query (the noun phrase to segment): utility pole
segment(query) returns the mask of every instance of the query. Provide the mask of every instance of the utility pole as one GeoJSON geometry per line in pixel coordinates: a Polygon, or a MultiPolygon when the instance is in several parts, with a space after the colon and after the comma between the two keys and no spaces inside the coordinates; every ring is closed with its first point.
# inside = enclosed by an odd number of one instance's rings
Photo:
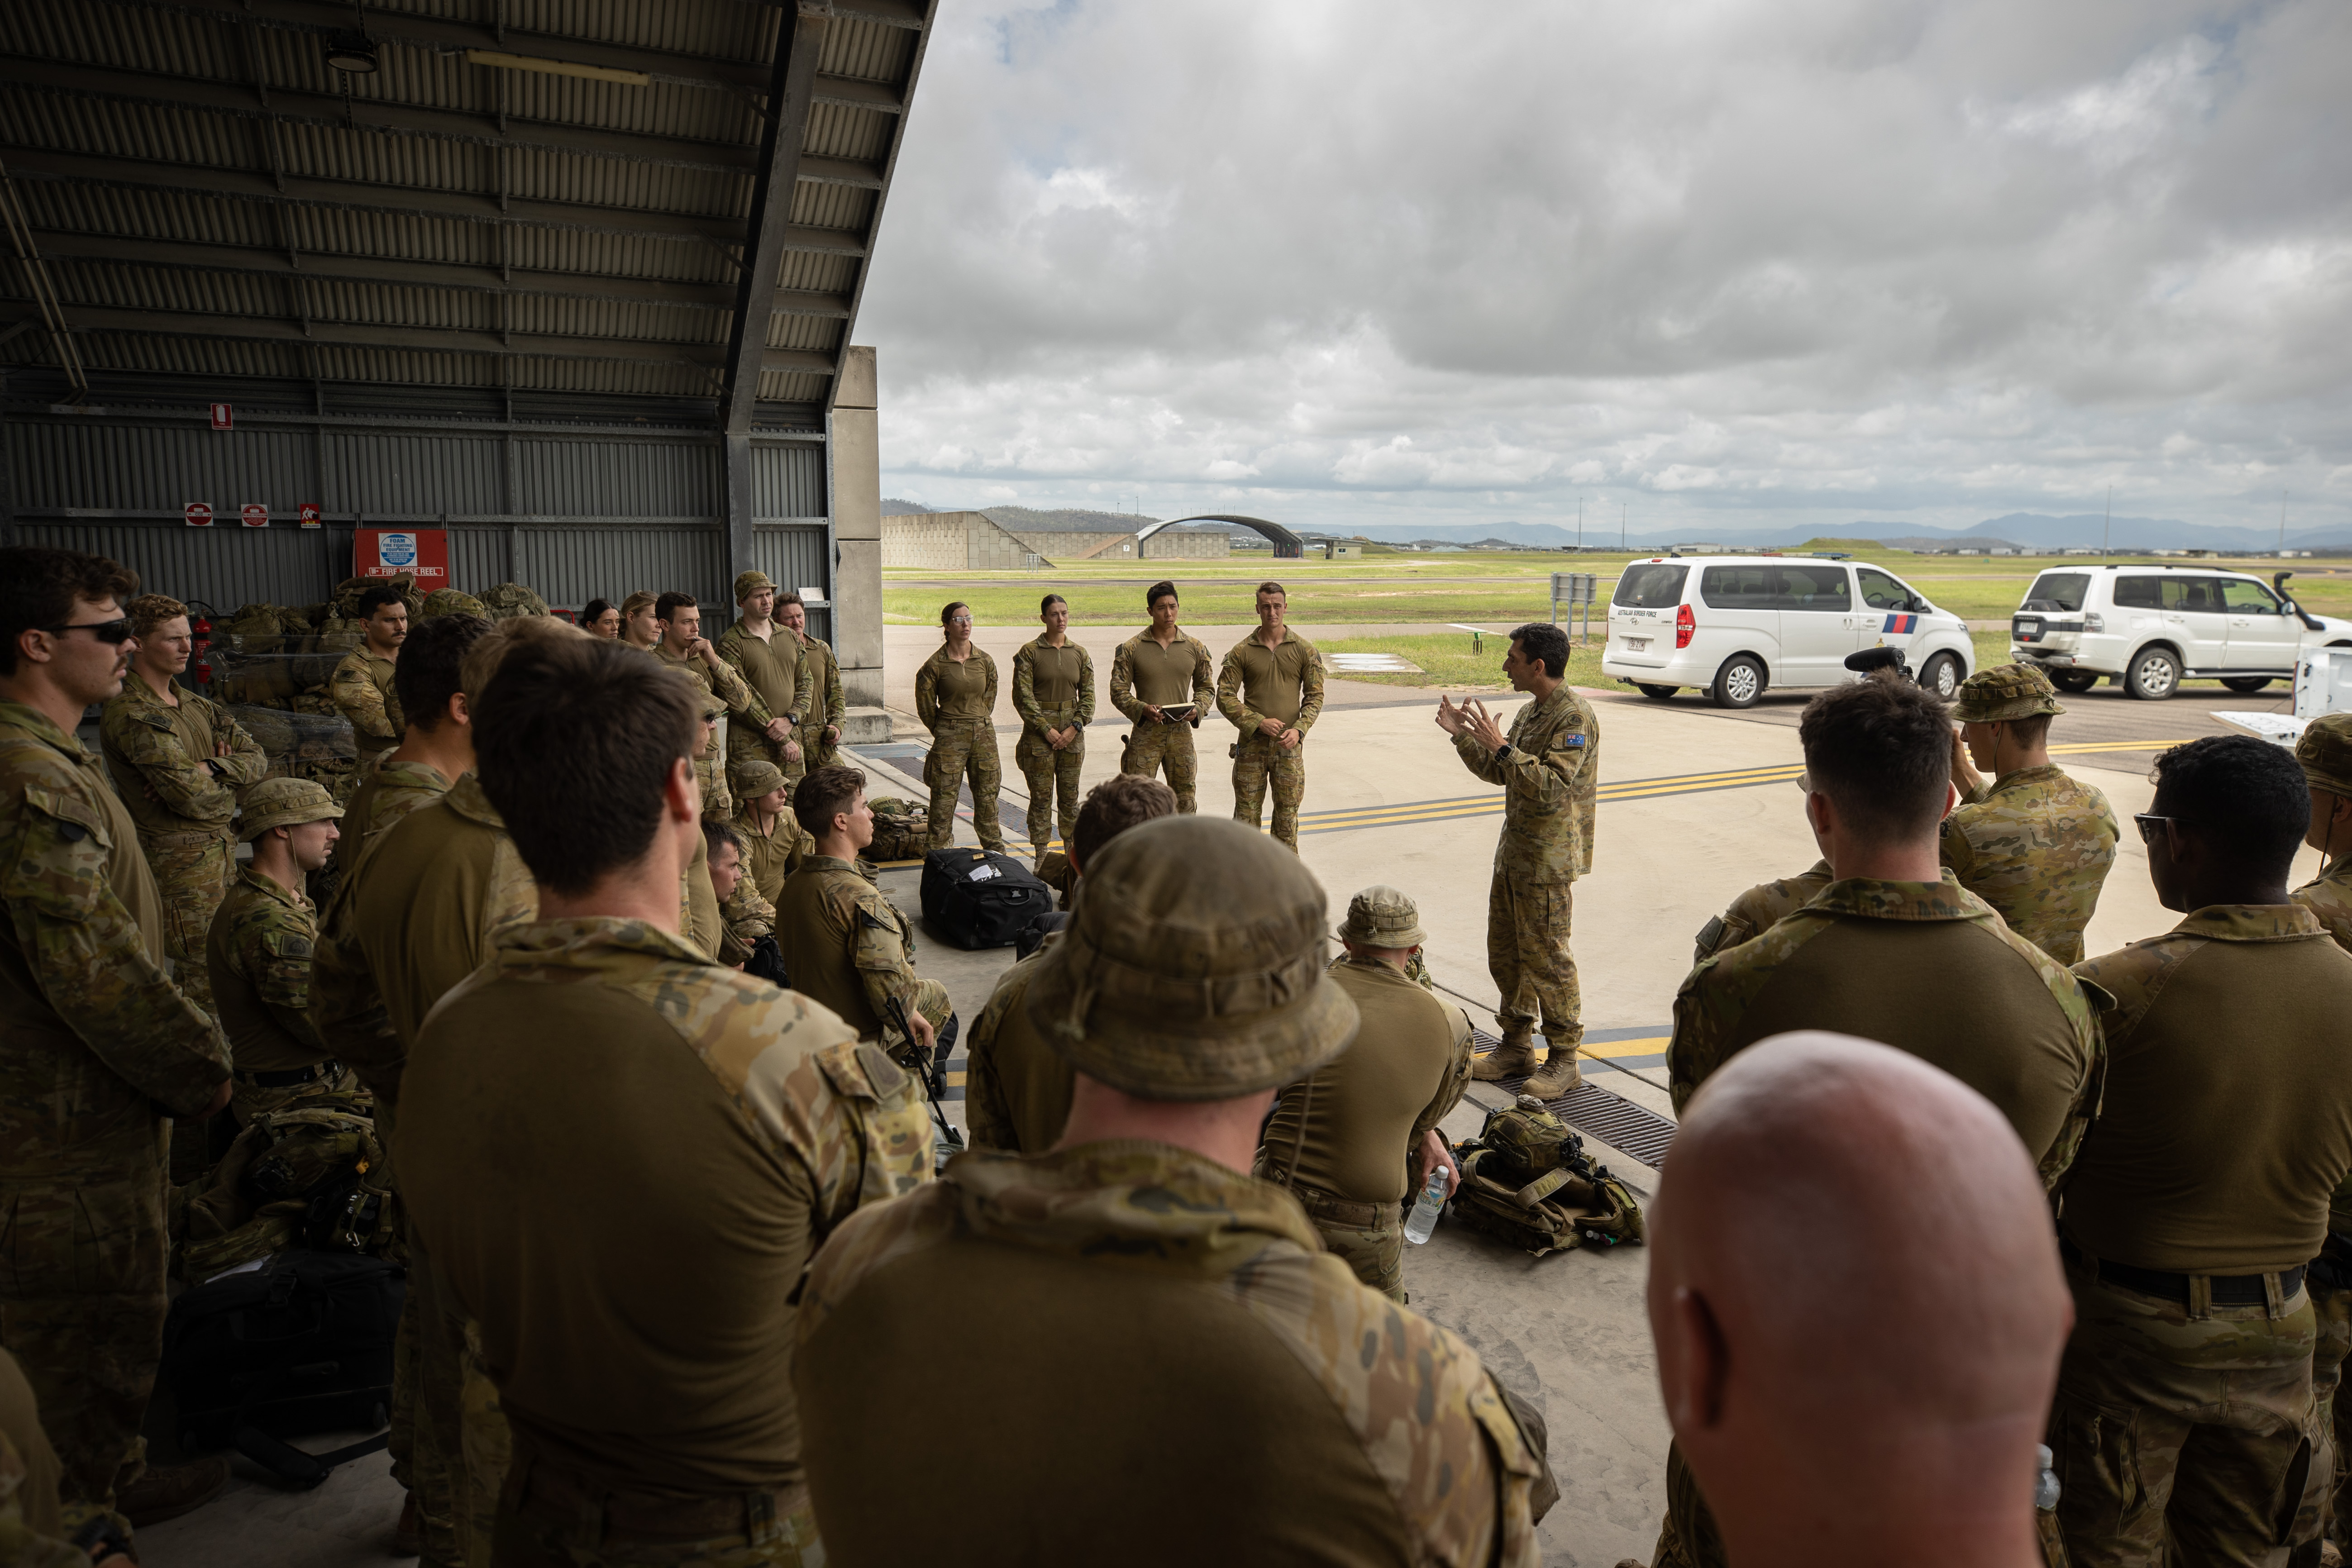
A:
{"type": "Polygon", "coordinates": [[[2103,562],[2110,555],[2108,547],[2111,533],[2112,499],[2113,487],[2111,483],[2107,497],[2105,517],[2103,525],[2102,558],[2103,562]]]}
{"type": "Polygon", "coordinates": [[[2287,491],[2282,489],[2282,505],[2280,520],[2278,551],[2283,556],[2284,549],[2284,535],[2285,524],[2287,491]]]}
{"type": "Polygon", "coordinates": [[[1584,498],[1580,497],[1579,522],[1578,534],[1578,547],[1580,553],[1583,547],[1582,542],[1584,528],[1584,519],[1585,504],[1584,498]]]}
{"type": "Polygon", "coordinates": [[[1621,552],[1625,549],[1626,536],[1626,517],[1630,503],[1621,503],[1621,552]]]}

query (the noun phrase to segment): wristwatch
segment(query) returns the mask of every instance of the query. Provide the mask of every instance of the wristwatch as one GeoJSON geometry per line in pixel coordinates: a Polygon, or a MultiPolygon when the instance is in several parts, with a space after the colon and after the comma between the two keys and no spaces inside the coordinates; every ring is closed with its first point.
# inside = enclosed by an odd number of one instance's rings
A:
{"type": "Polygon", "coordinates": [[[1507,741],[1496,749],[1493,755],[1493,760],[1499,764],[1508,754],[1512,749],[1511,744],[1507,741]]]}

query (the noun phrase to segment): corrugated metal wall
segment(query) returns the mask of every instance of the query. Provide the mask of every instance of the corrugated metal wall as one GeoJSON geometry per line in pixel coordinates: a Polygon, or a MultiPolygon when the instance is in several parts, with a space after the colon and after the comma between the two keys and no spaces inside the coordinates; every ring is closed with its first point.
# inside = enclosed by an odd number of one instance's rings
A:
{"type": "Polygon", "coordinates": [[[207,530],[154,523],[21,519],[17,527],[20,543],[70,549],[108,557],[126,564],[139,574],[143,588],[226,612],[250,601],[301,605],[325,600],[336,582],[350,574],[351,530],[246,529],[234,523],[207,530]]]}
{"type": "Polygon", "coordinates": [[[716,526],[636,528],[608,526],[516,529],[517,580],[526,582],[551,603],[576,606],[600,595],[616,603],[635,590],[690,592],[703,602],[726,604],[722,535],[716,526]]]}
{"type": "Polygon", "coordinates": [[[440,514],[499,513],[507,510],[500,473],[502,438],[494,435],[448,435],[424,432],[338,433],[328,434],[327,510],[337,512],[429,518],[440,514]]]}
{"type": "Polygon", "coordinates": [[[754,447],[752,457],[752,490],[755,518],[816,518],[829,515],[825,489],[825,447],[814,441],[754,447]]]}
{"type": "MultiPolygon", "coordinates": [[[[754,527],[753,563],[781,586],[805,592],[813,587],[826,595],[832,579],[826,556],[826,531],[820,526],[775,527],[754,527]]],[[[830,607],[812,607],[808,609],[809,630],[813,636],[831,641],[835,621],[830,607]]]]}

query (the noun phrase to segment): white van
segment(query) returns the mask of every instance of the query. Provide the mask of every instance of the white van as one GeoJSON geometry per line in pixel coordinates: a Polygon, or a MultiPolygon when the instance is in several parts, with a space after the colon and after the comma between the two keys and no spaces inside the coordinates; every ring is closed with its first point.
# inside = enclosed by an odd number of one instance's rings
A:
{"type": "Polygon", "coordinates": [[[1857,679],[1843,664],[1848,655],[1877,645],[1896,647],[1922,683],[1948,700],[1973,668],[1973,647],[1963,619],[1937,609],[1924,595],[1877,566],[1815,557],[1702,556],[1641,560],[1626,566],[1612,600],[1602,671],[1660,700],[1686,687],[1706,689],[1719,707],[1751,707],[1769,688],[1820,689],[1857,679]]]}
{"type": "Polygon", "coordinates": [[[2135,699],[2159,700],[2172,696],[2186,678],[2218,678],[2232,691],[2255,692],[2276,679],[2291,679],[2303,651],[2321,647],[2352,647],[2352,622],[2308,614],[2284,594],[2284,571],[2267,585],[2256,576],[2199,565],[2070,566],[2041,572],[2011,620],[2012,658],[2040,665],[2062,691],[2086,691],[2104,677],[2119,683],[2135,699]]]}

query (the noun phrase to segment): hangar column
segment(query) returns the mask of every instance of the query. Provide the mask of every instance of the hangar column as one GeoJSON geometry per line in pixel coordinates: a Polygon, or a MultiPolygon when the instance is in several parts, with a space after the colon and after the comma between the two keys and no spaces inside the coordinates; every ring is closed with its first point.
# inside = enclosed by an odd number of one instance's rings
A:
{"type": "Polygon", "coordinates": [[[830,418],[832,466],[831,506],[835,557],[833,593],[835,646],[849,710],[844,725],[844,740],[851,742],[888,741],[891,722],[884,707],[884,647],[881,590],[881,541],[876,353],[872,347],[849,346],[845,352],[830,418]]]}

